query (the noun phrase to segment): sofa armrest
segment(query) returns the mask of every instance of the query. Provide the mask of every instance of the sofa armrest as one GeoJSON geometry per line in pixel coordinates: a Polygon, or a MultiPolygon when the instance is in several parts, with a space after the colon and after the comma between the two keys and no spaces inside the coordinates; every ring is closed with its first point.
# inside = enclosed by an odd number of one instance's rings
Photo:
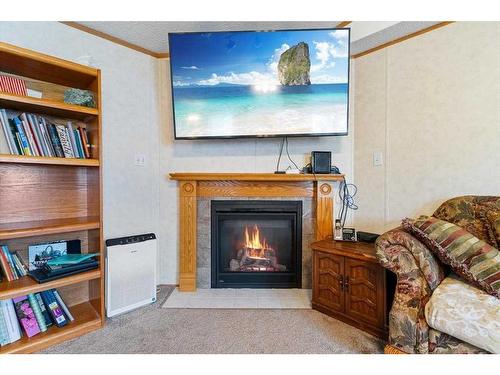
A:
{"type": "Polygon", "coordinates": [[[444,272],[439,262],[429,250],[423,244],[410,234],[397,228],[381,235],[376,242],[376,250],[377,256],[382,266],[397,274],[397,282],[393,305],[389,317],[389,343],[407,353],[428,353],[428,334],[429,328],[425,319],[424,308],[434,290],[444,278],[444,272]]]}

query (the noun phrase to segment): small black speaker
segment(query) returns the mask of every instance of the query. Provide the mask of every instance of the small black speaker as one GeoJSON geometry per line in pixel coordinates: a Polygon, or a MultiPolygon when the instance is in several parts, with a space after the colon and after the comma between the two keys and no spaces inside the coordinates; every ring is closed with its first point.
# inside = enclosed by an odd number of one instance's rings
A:
{"type": "Polygon", "coordinates": [[[331,173],[331,152],[323,151],[313,151],[311,154],[311,162],[312,172],[316,174],[327,174],[331,173]]]}

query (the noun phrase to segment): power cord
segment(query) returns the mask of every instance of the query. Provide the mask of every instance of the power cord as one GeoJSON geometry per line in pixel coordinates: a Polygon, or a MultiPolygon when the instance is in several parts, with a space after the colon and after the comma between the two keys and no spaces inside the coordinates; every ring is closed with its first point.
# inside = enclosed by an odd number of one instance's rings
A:
{"type": "Polygon", "coordinates": [[[290,156],[288,149],[288,137],[285,137],[286,146],[286,150],[287,156],[290,162],[294,165],[297,170],[299,170],[299,168],[295,162],[294,162],[290,156]]]}
{"type": "MultiPolygon", "coordinates": [[[[280,147],[280,151],[278,156],[276,169],[275,173],[284,173],[279,171],[281,170],[279,169],[284,147],[287,155],[288,160],[293,164],[296,169],[300,169],[297,165],[293,160],[290,155],[288,148],[288,137],[283,137],[280,147]]],[[[290,165],[286,170],[291,169],[290,165]]]]}
{"type": "Polygon", "coordinates": [[[349,209],[357,211],[358,207],[355,203],[354,197],[357,193],[357,186],[354,184],[346,182],[345,178],[344,176],[339,188],[339,196],[342,202],[342,206],[340,214],[340,219],[342,227],[344,227],[347,215],[349,209]]]}
{"type": "Polygon", "coordinates": [[[275,173],[279,173],[280,172],[279,167],[281,158],[283,151],[284,144],[285,142],[285,138],[283,138],[281,142],[280,150],[279,155],[277,160],[277,164],[275,173]]]}

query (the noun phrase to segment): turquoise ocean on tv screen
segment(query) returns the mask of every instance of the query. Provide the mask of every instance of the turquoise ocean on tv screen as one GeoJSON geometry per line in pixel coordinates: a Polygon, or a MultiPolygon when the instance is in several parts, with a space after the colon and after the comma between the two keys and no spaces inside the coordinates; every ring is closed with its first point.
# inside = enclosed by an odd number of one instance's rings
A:
{"type": "Polygon", "coordinates": [[[176,137],[223,136],[258,136],[288,134],[347,134],[347,108],[348,84],[340,84],[316,84],[297,86],[282,86],[222,85],[195,87],[174,87],[173,91],[175,108],[176,137]]]}

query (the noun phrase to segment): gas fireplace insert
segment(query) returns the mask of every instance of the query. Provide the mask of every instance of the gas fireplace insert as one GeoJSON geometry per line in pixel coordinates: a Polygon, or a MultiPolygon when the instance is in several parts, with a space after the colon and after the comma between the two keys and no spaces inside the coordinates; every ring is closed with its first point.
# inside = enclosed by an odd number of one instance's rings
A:
{"type": "Polygon", "coordinates": [[[302,230],[302,201],[227,200],[223,201],[213,200],[211,204],[211,253],[212,257],[211,270],[211,288],[301,288],[302,230]]]}

